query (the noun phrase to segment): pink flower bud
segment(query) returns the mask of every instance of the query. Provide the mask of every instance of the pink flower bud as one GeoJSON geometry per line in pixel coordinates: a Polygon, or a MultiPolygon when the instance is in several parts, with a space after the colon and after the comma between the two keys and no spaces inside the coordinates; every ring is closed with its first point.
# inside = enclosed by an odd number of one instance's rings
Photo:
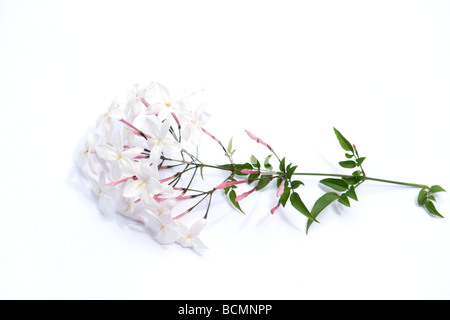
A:
{"type": "Polygon", "coordinates": [[[279,197],[284,193],[285,185],[285,179],[283,179],[278,189],[276,196],[279,197]]]}
{"type": "Polygon", "coordinates": [[[245,180],[243,181],[226,182],[225,182],[215,187],[214,189],[222,189],[235,185],[245,183],[249,182],[247,181],[249,180],[245,180]]]}
{"type": "Polygon", "coordinates": [[[240,171],[242,172],[240,173],[249,174],[258,174],[261,172],[257,171],[256,171],[248,169],[244,169],[240,171]]]}
{"type": "Polygon", "coordinates": [[[265,142],[258,137],[253,134],[247,130],[245,130],[245,131],[250,138],[258,143],[259,143],[265,146],[270,150],[272,150],[272,148],[265,142]]]}
{"type": "Polygon", "coordinates": [[[242,200],[251,194],[255,191],[256,191],[256,187],[251,190],[240,195],[235,198],[235,201],[238,202],[242,200]]]}
{"type": "Polygon", "coordinates": [[[278,202],[277,206],[272,209],[271,210],[271,214],[274,214],[276,210],[280,207],[281,203],[282,202],[278,202]]]}

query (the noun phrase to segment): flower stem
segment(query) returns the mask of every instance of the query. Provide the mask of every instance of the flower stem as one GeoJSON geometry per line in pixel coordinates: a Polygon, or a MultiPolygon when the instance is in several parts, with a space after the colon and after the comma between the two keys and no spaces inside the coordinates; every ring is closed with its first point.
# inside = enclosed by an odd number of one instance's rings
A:
{"type": "MultiPolygon", "coordinates": [[[[365,176],[363,180],[367,180],[379,182],[394,184],[408,186],[412,187],[429,189],[429,186],[422,184],[410,183],[406,182],[402,182],[390,180],[375,178],[365,176]]],[[[294,175],[305,176],[324,176],[331,177],[350,178],[355,178],[351,175],[334,174],[324,173],[294,173],[294,175]]]]}

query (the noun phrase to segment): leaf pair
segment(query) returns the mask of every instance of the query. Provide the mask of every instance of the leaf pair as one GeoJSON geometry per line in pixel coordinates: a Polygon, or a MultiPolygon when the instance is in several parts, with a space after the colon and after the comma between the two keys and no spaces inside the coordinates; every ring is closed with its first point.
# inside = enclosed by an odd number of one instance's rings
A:
{"type": "Polygon", "coordinates": [[[445,191],[441,186],[437,185],[433,185],[432,187],[428,188],[424,188],[420,190],[418,197],[418,201],[419,205],[424,206],[430,214],[443,218],[443,217],[437,210],[433,202],[434,201],[435,203],[436,199],[434,195],[434,194],[440,192],[445,192],[445,191]]]}
{"type": "MultiPolygon", "coordinates": [[[[322,179],[320,183],[336,191],[341,192],[341,194],[334,192],[329,192],[320,197],[315,203],[311,211],[311,214],[314,219],[329,205],[336,200],[343,205],[350,207],[350,199],[358,201],[355,188],[365,180],[364,170],[362,168],[362,164],[366,157],[359,157],[355,147],[335,128],[334,129],[335,134],[342,148],[346,151],[345,156],[347,160],[338,162],[340,166],[347,169],[351,169],[358,168],[358,170],[354,171],[351,176],[343,176],[340,178],[330,178],[322,179]]],[[[307,223],[307,232],[314,221],[313,219],[309,219],[307,223]]]]}

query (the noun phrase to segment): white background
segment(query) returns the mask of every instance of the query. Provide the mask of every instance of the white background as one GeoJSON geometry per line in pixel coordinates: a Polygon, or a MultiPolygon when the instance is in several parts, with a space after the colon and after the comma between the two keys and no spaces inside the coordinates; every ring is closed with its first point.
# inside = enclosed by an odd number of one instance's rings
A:
{"type": "MultiPolygon", "coordinates": [[[[177,246],[161,247],[151,237],[128,226],[123,219],[104,219],[92,198],[79,186],[73,160],[81,138],[115,97],[123,97],[134,83],[146,84],[154,80],[175,88],[205,88],[209,94],[210,120],[206,128],[226,142],[233,135],[239,160],[247,161],[252,153],[264,157],[267,153],[263,147],[249,142],[242,130],[247,129],[264,138],[281,155],[298,164],[301,172],[347,172],[336,165],[344,156],[332,130],[335,126],[366,156],[365,169],[369,176],[428,184],[438,184],[450,189],[448,108],[450,101],[450,4],[444,1],[117,1],[0,1],[0,299],[445,299],[450,298],[450,203],[448,194],[439,194],[437,207],[447,218],[432,218],[416,204],[417,189],[367,182],[358,189],[359,201],[350,208],[332,207],[319,216],[321,222],[305,234],[305,219],[289,206],[272,216],[269,211],[276,201],[273,187],[241,203],[247,215],[234,211],[224,199],[217,197],[210,213],[211,220],[202,237],[210,249],[203,256],[177,246]]],[[[305,178],[306,187],[301,187],[302,197],[309,207],[327,190],[318,186],[316,178],[305,178]]],[[[217,146],[206,141],[202,153],[222,156],[217,146]]]]}

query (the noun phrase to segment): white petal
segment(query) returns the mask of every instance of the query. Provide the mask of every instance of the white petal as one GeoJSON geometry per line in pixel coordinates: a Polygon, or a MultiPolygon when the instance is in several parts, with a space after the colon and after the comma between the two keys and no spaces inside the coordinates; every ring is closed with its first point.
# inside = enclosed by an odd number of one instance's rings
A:
{"type": "Polygon", "coordinates": [[[118,158],[118,154],[116,150],[110,146],[108,145],[100,145],[96,147],[96,151],[100,158],[101,158],[107,161],[114,161],[118,158]]]}
{"type": "Polygon", "coordinates": [[[126,176],[130,177],[134,175],[135,175],[135,167],[133,161],[130,159],[122,157],[118,162],[121,173],[121,176],[126,176]]]}
{"type": "Polygon", "coordinates": [[[135,147],[126,150],[122,152],[122,157],[128,158],[129,159],[133,159],[139,155],[144,151],[144,148],[140,147],[135,147]]]}
{"type": "Polygon", "coordinates": [[[145,124],[147,133],[153,138],[155,139],[159,138],[160,134],[160,130],[157,124],[153,123],[155,122],[148,118],[145,124]]]}
{"type": "Polygon", "coordinates": [[[147,186],[146,184],[147,190],[150,194],[155,195],[159,194],[163,191],[162,184],[155,178],[150,178],[147,182],[147,186]]]}
{"type": "Polygon", "coordinates": [[[154,165],[158,165],[161,155],[162,148],[160,144],[155,144],[151,150],[150,158],[149,159],[150,163],[153,163],[154,165]]]}
{"type": "Polygon", "coordinates": [[[141,185],[142,181],[138,180],[134,181],[135,180],[132,181],[127,183],[124,189],[123,193],[124,197],[131,198],[136,198],[140,196],[141,190],[141,185]]]}
{"type": "Polygon", "coordinates": [[[192,243],[192,245],[196,251],[202,252],[207,250],[208,248],[202,241],[200,238],[196,237],[195,237],[191,239],[192,243]]]}
{"type": "Polygon", "coordinates": [[[95,145],[99,139],[99,135],[93,133],[89,133],[87,136],[86,141],[86,149],[88,149],[94,146],[96,146],[95,145]]]}
{"type": "Polygon", "coordinates": [[[164,150],[170,153],[176,153],[181,151],[182,149],[181,145],[176,141],[168,137],[161,141],[161,143],[162,145],[164,150]]]}
{"type": "Polygon", "coordinates": [[[119,162],[120,161],[113,161],[111,164],[111,174],[113,179],[118,180],[122,178],[122,173],[121,168],[119,162]]]}
{"type": "Polygon", "coordinates": [[[119,152],[123,150],[123,136],[122,131],[116,131],[114,135],[112,143],[114,148],[119,152]]]}
{"type": "Polygon", "coordinates": [[[206,219],[201,219],[193,224],[190,228],[190,234],[195,237],[197,237],[206,225],[207,223],[206,219]]]}

